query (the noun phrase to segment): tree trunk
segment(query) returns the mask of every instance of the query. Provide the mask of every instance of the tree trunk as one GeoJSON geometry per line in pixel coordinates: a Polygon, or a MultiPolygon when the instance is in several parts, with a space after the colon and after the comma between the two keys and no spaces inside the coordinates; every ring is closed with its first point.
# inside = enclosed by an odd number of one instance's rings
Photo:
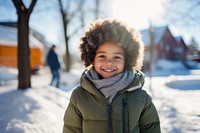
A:
{"type": "Polygon", "coordinates": [[[100,0],[96,0],[95,5],[96,5],[95,12],[95,19],[98,19],[99,17],[99,12],[100,0]]]}
{"type": "Polygon", "coordinates": [[[70,62],[71,64],[70,60],[69,45],[68,43],[69,39],[67,32],[68,34],[68,26],[67,28],[69,21],[67,20],[67,16],[68,14],[64,12],[64,11],[61,0],[58,0],[60,9],[59,8],[62,18],[63,28],[64,36],[64,40],[66,47],[66,52],[65,65],[65,69],[68,73],[70,70],[70,62]]]}
{"type": "Polygon", "coordinates": [[[67,17],[63,11],[62,16],[63,24],[64,30],[63,28],[64,33],[64,37],[66,46],[66,62],[65,60],[66,63],[65,68],[68,73],[70,70],[70,63],[71,65],[70,59],[69,46],[68,42],[69,40],[68,34],[67,36],[68,29],[67,24],[68,26],[68,23],[66,19],[67,19],[67,17]]]}
{"type": "MultiPolygon", "coordinates": [[[[66,52],[65,65],[65,69],[67,72],[70,71],[71,63],[71,61],[69,49],[69,39],[79,31],[80,31],[80,28],[84,26],[84,18],[83,7],[85,0],[79,0],[78,4],[76,1],[77,6],[75,10],[70,12],[69,11],[70,5],[69,3],[73,2],[69,0],[68,1],[68,2],[66,10],[64,10],[62,2],[62,0],[58,0],[59,6],[59,10],[61,14],[62,18],[63,28],[64,35],[64,39],[66,47],[66,52]],[[69,35],[68,30],[68,26],[73,19],[79,12],[80,14],[80,18],[81,26],[76,28],[71,34],[72,35],[69,35]]],[[[99,0],[97,2],[97,6],[99,6],[99,0]]],[[[97,12],[99,11],[97,8],[97,12]]],[[[75,6],[73,5],[72,5],[70,6],[75,6]]],[[[97,15],[96,17],[98,17],[97,15]]]]}
{"type": "Polygon", "coordinates": [[[31,87],[31,78],[30,61],[30,57],[29,38],[29,21],[30,15],[37,1],[38,0],[32,0],[32,1],[29,8],[27,9],[24,4],[22,0],[12,0],[15,7],[17,11],[18,19],[18,47],[17,51],[18,55],[18,89],[22,89],[20,90],[26,89],[31,87]]]}
{"type": "Polygon", "coordinates": [[[30,56],[29,39],[29,31],[28,22],[29,18],[25,13],[24,15],[18,16],[18,68],[19,72],[18,77],[18,89],[23,89],[30,88],[31,86],[31,78],[30,61],[30,56]]]}

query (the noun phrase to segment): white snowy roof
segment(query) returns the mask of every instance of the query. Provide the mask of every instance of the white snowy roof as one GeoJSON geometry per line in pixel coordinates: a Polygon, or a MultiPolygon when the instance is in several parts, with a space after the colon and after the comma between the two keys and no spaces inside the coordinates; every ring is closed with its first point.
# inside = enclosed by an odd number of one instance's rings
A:
{"type": "MultiPolygon", "coordinates": [[[[17,46],[17,35],[18,31],[17,33],[17,28],[13,27],[5,26],[0,25],[0,45],[13,46],[17,46]]],[[[38,48],[42,49],[43,48],[43,44],[33,36],[31,35],[29,35],[29,46],[32,48],[38,48]]]]}
{"type": "MultiPolygon", "coordinates": [[[[155,27],[153,28],[154,38],[154,44],[158,44],[158,43],[167,29],[167,26],[162,26],[164,27],[155,27]]],[[[149,29],[143,29],[145,30],[140,30],[141,36],[142,34],[142,39],[145,45],[150,45],[150,41],[151,43],[150,38],[150,33],[149,29]]]]}

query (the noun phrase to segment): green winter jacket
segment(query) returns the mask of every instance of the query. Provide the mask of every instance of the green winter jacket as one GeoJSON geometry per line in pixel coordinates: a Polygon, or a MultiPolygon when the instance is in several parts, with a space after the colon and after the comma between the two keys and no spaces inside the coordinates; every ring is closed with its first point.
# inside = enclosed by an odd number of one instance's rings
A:
{"type": "Polygon", "coordinates": [[[133,80],[131,84],[126,88],[118,92],[113,99],[111,105],[107,100],[100,91],[99,91],[89,82],[84,73],[81,78],[81,82],[80,86],[75,89],[71,95],[70,102],[68,106],[64,116],[64,120],[63,133],[160,133],[160,127],[159,118],[155,107],[151,100],[150,96],[143,90],[141,89],[144,83],[144,76],[141,72],[137,71],[133,80]]]}

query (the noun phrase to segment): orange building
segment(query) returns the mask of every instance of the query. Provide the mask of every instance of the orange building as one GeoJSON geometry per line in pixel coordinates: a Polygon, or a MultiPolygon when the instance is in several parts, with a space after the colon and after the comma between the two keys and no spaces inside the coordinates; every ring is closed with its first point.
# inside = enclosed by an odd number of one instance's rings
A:
{"type": "MultiPolygon", "coordinates": [[[[0,66],[3,66],[17,68],[17,41],[17,28],[6,26],[1,26],[0,24],[0,66]]],[[[34,37],[35,36],[29,35],[30,54],[30,63],[31,69],[32,71],[37,70],[42,66],[43,66],[44,61],[43,60],[43,44],[34,37]]]]}

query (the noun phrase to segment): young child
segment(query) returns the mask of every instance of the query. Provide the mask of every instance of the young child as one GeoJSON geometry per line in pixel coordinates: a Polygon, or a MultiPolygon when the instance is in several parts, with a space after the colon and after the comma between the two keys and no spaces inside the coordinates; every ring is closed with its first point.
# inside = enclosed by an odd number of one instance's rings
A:
{"type": "Polygon", "coordinates": [[[65,113],[64,120],[63,133],[161,133],[159,119],[156,109],[149,96],[142,88],[144,84],[144,74],[138,70],[142,67],[144,47],[139,32],[132,28],[130,28],[121,21],[114,19],[105,19],[96,21],[90,25],[89,29],[81,39],[80,49],[81,51],[81,58],[87,68],[83,73],[81,78],[80,85],[73,92],[70,99],[70,102],[65,113]]]}

